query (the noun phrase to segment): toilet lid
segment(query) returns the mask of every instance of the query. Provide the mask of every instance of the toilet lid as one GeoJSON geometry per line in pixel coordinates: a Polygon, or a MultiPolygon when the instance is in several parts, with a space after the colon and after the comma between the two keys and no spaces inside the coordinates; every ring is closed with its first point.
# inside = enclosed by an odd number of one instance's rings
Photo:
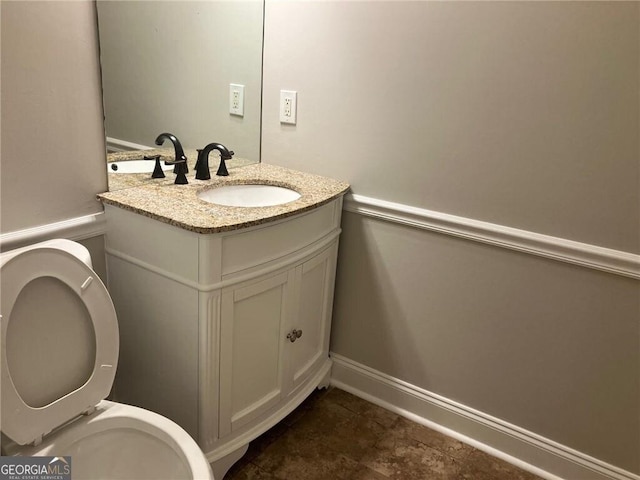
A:
{"type": "Polygon", "coordinates": [[[104,285],[90,267],[69,251],[45,243],[18,254],[0,263],[0,295],[2,347],[1,378],[1,399],[2,431],[15,442],[22,445],[39,441],[41,436],[93,407],[109,394],[116,371],[119,343],[116,314],[109,295],[104,285]]]}

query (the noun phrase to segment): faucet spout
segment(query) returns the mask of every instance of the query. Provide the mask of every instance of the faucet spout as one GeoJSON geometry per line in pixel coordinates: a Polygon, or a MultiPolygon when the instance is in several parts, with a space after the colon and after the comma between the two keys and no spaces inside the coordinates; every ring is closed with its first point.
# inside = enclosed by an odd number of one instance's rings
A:
{"type": "Polygon", "coordinates": [[[167,139],[171,141],[173,145],[175,153],[175,157],[174,161],[177,162],[174,168],[174,173],[180,173],[181,170],[184,174],[188,173],[187,159],[184,153],[183,147],[180,142],[176,136],[170,133],[162,133],[155,139],[155,144],[159,146],[163,144],[165,139],[167,139]]]}
{"type": "Polygon", "coordinates": [[[229,150],[224,145],[214,142],[209,144],[200,151],[199,152],[196,167],[196,179],[205,180],[210,179],[209,166],[208,161],[210,152],[213,150],[219,151],[221,160],[216,175],[221,176],[228,176],[229,174],[227,170],[225,161],[231,159],[235,152],[229,150]]]}

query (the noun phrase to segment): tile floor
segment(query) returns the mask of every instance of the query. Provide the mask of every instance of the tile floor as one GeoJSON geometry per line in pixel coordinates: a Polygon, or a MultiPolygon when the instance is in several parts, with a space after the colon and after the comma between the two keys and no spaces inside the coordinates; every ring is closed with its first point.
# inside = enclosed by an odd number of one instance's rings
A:
{"type": "Polygon", "coordinates": [[[270,430],[252,442],[247,453],[225,476],[224,480],[430,480],[535,480],[540,478],[515,467],[456,440],[408,420],[400,416],[336,388],[314,392],[302,405],[270,430]]]}

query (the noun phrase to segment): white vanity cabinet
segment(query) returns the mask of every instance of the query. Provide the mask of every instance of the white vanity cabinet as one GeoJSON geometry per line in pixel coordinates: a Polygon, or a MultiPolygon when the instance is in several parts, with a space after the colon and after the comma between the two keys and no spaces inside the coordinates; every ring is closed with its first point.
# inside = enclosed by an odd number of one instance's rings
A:
{"type": "Polygon", "coordinates": [[[311,258],[286,270],[266,275],[223,290],[221,310],[220,385],[220,412],[219,425],[221,438],[237,430],[260,417],[297,391],[312,374],[320,369],[327,360],[337,242],[333,243],[311,258]]]}
{"type": "Polygon", "coordinates": [[[219,475],[244,452],[247,444],[287,415],[317,387],[327,385],[331,367],[328,350],[342,199],[338,197],[322,206],[279,220],[233,231],[216,233],[196,233],[110,205],[104,205],[107,224],[107,260],[109,287],[118,315],[121,336],[120,357],[113,395],[115,400],[154,410],[176,421],[196,439],[219,475]],[[223,464],[217,471],[215,462],[223,464]]]}

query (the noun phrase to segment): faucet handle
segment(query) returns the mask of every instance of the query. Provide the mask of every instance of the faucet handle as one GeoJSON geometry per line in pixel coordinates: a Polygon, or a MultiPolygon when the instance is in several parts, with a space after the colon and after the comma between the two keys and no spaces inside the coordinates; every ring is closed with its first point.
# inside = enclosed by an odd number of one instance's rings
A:
{"type": "Polygon", "coordinates": [[[155,165],[154,170],[151,177],[154,178],[165,178],[165,176],[164,172],[161,167],[160,161],[161,155],[157,154],[159,155],[143,156],[144,160],[155,160],[155,165]]]}
{"type": "Polygon", "coordinates": [[[216,173],[217,176],[228,176],[229,174],[226,165],[225,161],[231,159],[234,154],[234,151],[230,151],[225,148],[227,147],[221,146],[224,148],[219,149],[220,153],[220,163],[218,169],[216,173]]]}
{"type": "Polygon", "coordinates": [[[186,175],[186,171],[187,167],[186,163],[186,159],[180,159],[182,160],[170,161],[165,160],[165,165],[175,165],[174,173],[176,173],[176,178],[174,184],[189,184],[186,175]]]}

